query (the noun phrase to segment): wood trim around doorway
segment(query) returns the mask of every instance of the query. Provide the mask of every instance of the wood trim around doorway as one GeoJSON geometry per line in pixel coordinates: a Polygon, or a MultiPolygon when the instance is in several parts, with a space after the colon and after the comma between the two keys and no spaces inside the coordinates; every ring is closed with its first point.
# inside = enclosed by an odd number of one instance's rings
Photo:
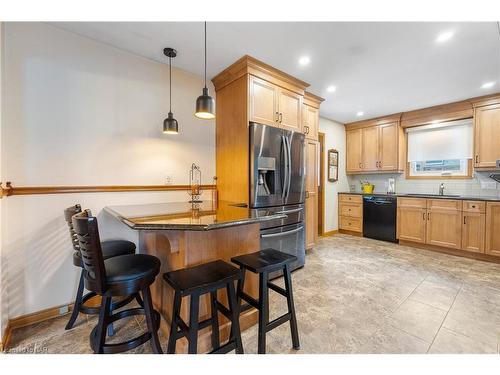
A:
{"type": "Polygon", "coordinates": [[[319,150],[320,185],[320,190],[318,206],[318,236],[323,236],[325,233],[324,216],[325,218],[325,170],[324,166],[325,154],[325,134],[321,132],[318,132],[319,150]]]}

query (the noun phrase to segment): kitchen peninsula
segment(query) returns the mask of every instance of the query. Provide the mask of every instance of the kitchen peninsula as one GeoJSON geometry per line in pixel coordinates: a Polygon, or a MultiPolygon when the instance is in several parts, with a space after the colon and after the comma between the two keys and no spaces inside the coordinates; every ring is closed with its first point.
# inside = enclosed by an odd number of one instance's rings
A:
{"type": "MultiPolygon", "coordinates": [[[[192,266],[219,259],[229,262],[232,257],[260,250],[260,221],[287,218],[283,213],[259,212],[259,217],[246,207],[221,201],[216,204],[211,201],[205,201],[198,204],[182,202],[140,205],[130,205],[106,207],[106,211],[131,228],[139,231],[139,252],[153,255],[159,258],[161,262],[160,274],[170,271],[192,266]]],[[[151,288],[153,303],[167,323],[159,325],[167,336],[171,319],[173,300],[173,291],[164,281],[162,277],[158,277],[151,288]]],[[[243,330],[257,323],[257,310],[252,309],[241,314],[240,323],[243,330]]],[[[258,297],[258,279],[252,273],[246,276],[245,291],[253,297],[258,297]]],[[[199,352],[205,352],[210,349],[210,326],[200,331],[199,341],[199,352]]],[[[203,295],[200,300],[200,320],[208,318],[210,311],[210,299],[203,295]]],[[[230,324],[224,317],[220,325],[220,333],[222,341],[228,337],[230,324]]],[[[177,345],[177,352],[186,352],[187,342],[184,337],[177,345]]],[[[181,315],[187,322],[189,303],[183,303],[181,315]]],[[[222,300],[226,300],[226,296],[218,296],[222,300]]]]}

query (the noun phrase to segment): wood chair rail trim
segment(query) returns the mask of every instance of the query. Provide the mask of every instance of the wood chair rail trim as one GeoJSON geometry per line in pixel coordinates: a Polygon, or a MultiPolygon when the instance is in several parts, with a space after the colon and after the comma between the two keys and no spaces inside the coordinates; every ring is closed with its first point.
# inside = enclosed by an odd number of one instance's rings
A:
{"type": "MultiPolygon", "coordinates": [[[[114,185],[92,186],[20,186],[22,187],[13,186],[11,182],[7,182],[5,188],[0,181],[0,198],[7,196],[20,195],[60,194],[71,193],[87,193],[110,192],[126,192],[149,191],[182,191],[190,189],[190,185],[114,185]]],[[[216,189],[216,185],[201,185],[201,190],[212,190],[216,189]]]]}

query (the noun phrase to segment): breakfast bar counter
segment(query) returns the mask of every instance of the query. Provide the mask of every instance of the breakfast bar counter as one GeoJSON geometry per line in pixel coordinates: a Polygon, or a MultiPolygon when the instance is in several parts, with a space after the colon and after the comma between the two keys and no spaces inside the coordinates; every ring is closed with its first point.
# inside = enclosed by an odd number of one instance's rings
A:
{"type": "MultiPolygon", "coordinates": [[[[287,217],[282,213],[260,212],[258,217],[247,207],[220,201],[216,205],[210,200],[197,204],[182,202],[105,207],[106,211],[131,228],[139,231],[139,252],[156,256],[161,260],[160,274],[151,288],[153,303],[164,319],[159,329],[168,336],[173,306],[173,291],[161,277],[165,272],[185,268],[220,259],[230,263],[230,259],[235,256],[254,252],[260,250],[260,222],[287,217]]],[[[198,352],[207,352],[211,349],[210,334],[212,328],[208,327],[200,331],[198,343],[198,352]]],[[[251,309],[241,314],[240,321],[241,331],[257,323],[257,310],[251,309]]],[[[244,291],[257,299],[258,296],[258,278],[253,274],[247,274],[244,291]]],[[[204,320],[210,316],[210,299],[206,295],[201,297],[199,320],[204,320]]],[[[230,325],[226,318],[219,314],[221,341],[228,338],[230,325]]],[[[188,321],[189,302],[183,300],[181,315],[184,320],[188,321]]],[[[177,352],[185,353],[187,349],[187,342],[184,338],[178,341],[177,352]]],[[[227,301],[225,294],[220,291],[219,300],[227,301]]]]}

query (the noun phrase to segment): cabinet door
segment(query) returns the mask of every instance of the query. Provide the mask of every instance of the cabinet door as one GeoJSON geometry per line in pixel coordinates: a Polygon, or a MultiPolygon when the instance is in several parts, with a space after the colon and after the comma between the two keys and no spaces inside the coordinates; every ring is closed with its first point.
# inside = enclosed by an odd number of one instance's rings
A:
{"type": "Polygon", "coordinates": [[[485,214],[473,212],[463,212],[462,217],[463,217],[462,224],[462,249],[465,250],[475,252],[484,253],[485,231],[485,214]]]}
{"type": "Polygon", "coordinates": [[[307,139],[318,140],[319,116],[319,110],[313,107],[307,105],[303,105],[303,118],[302,129],[307,139]]]}
{"type": "Polygon", "coordinates": [[[251,76],[250,77],[250,92],[249,115],[250,121],[273,126],[279,126],[278,121],[277,87],[267,81],[251,76]]]}
{"type": "Polygon", "coordinates": [[[369,127],[362,129],[362,167],[363,171],[373,171],[377,170],[378,166],[379,154],[379,131],[378,127],[369,127]]]}
{"type": "Polygon", "coordinates": [[[399,132],[398,123],[391,123],[393,124],[379,125],[379,160],[378,170],[398,170],[398,136],[399,132]]]}
{"type": "Polygon", "coordinates": [[[282,128],[289,130],[295,131],[302,132],[302,125],[301,127],[302,119],[302,96],[291,91],[283,89],[279,89],[278,92],[279,123],[282,128]]]}
{"type": "Polygon", "coordinates": [[[496,160],[500,160],[500,104],[496,104],[477,108],[476,107],[474,114],[475,148],[475,156],[474,163],[475,167],[496,167],[496,160]]]}
{"type": "Polygon", "coordinates": [[[317,236],[317,220],[318,188],[318,149],[319,145],[317,141],[310,140],[306,140],[306,202],[305,200],[306,208],[305,222],[306,228],[306,248],[311,248],[315,243],[317,236]]]}
{"type": "Polygon", "coordinates": [[[462,236],[461,232],[462,228],[462,215],[461,211],[455,210],[442,210],[438,209],[432,210],[433,209],[427,211],[426,243],[433,245],[451,248],[460,249],[462,236]]]}
{"type": "Polygon", "coordinates": [[[346,130],[346,173],[359,172],[362,170],[362,136],[361,129],[354,130],[346,130]]]}
{"type": "Polygon", "coordinates": [[[426,210],[421,208],[415,207],[398,207],[398,235],[400,240],[410,241],[415,242],[421,243],[425,243],[426,235],[426,210]]]}
{"type": "Polygon", "coordinates": [[[500,256],[500,202],[487,202],[486,209],[486,232],[485,253],[492,255],[500,256]]]}

